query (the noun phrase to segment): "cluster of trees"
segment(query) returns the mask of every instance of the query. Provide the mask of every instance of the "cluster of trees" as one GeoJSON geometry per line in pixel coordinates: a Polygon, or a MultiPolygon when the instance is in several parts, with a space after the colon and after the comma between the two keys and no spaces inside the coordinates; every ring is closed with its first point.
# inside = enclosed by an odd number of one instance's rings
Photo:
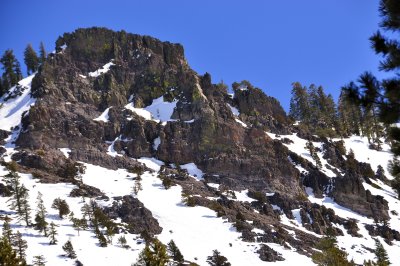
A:
{"type": "MultiPolygon", "coordinates": [[[[294,119],[300,122],[301,126],[314,134],[327,137],[334,137],[338,136],[345,137],[353,134],[367,137],[372,147],[376,149],[381,149],[381,138],[384,137],[383,133],[384,129],[378,119],[378,113],[375,106],[368,108],[358,105],[355,101],[351,99],[350,94],[345,90],[342,91],[337,104],[335,102],[331,94],[326,95],[323,88],[320,86],[310,85],[308,88],[297,82],[293,84],[289,115],[294,119]]],[[[363,78],[368,79],[368,77],[363,78]]]]}
{"type": "Polygon", "coordinates": [[[27,243],[22,237],[22,235],[18,230],[16,234],[13,233],[9,223],[10,219],[6,215],[3,225],[2,232],[2,236],[0,240],[0,265],[26,265],[26,255],[27,243]]]}
{"type": "MultiPolygon", "coordinates": [[[[13,86],[17,85],[18,81],[22,79],[22,74],[21,67],[19,62],[15,56],[12,49],[7,49],[0,58],[0,62],[2,66],[3,73],[0,79],[0,97],[6,93],[13,86]]],[[[47,54],[43,43],[41,41],[39,51],[39,57],[33,48],[31,44],[28,44],[24,52],[24,61],[26,65],[27,69],[27,74],[29,75],[37,71],[40,65],[45,61],[47,54]]]]}
{"type": "MultiPolygon", "coordinates": [[[[348,254],[337,246],[337,241],[334,235],[328,235],[321,239],[317,245],[317,248],[321,250],[321,252],[317,252],[313,254],[312,258],[313,262],[319,265],[323,266],[327,265],[338,266],[354,266],[356,265],[353,260],[349,261],[348,258],[348,254]]],[[[372,260],[364,261],[363,265],[368,266],[388,266],[391,264],[389,260],[387,252],[382,244],[379,240],[374,240],[376,241],[374,253],[375,253],[375,259],[373,262],[372,260]]]]}
{"type": "MultiPolygon", "coordinates": [[[[140,252],[138,260],[131,266],[145,266],[152,265],[156,266],[175,265],[198,265],[193,263],[186,263],[184,257],[177,246],[172,239],[166,246],[156,238],[149,238],[146,242],[145,248],[140,252]]],[[[231,266],[226,257],[222,255],[218,250],[213,250],[213,254],[207,258],[207,263],[212,266],[231,266]]]]}

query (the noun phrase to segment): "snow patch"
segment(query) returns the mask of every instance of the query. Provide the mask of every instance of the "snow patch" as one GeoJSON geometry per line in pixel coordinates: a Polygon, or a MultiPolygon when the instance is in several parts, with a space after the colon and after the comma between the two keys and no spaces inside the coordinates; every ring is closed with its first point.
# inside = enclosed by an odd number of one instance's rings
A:
{"type": "Polygon", "coordinates": [[[97,121],[109,122],[109,109],[112,107],[108,107],[110,108],[105,109],[105,111],[98,117],[92,120],[97,121]]]}
{"type": "Polygon", "coordinates": [[[112,61],[106,64],[101,68],[93,72],[89,72],[88,75],[88,76],[93,77],[97,77],[101,75],[102,74],[107,73],[110,69],[111,66],[116,65],[113,62],[113,60],[110,60],[112,61]]]}
{"type": "Polygon", "coordinates": [[[203,177],[204,173],[196,166],[197,165],[193,163],[189,163],[180,166],[181,168],[187,170],[188,174],[195,178],[195,179],[199,181],[203,180],[203,177]]]}
{"type": "Polygon", "coordinates": [[[63,154],[66,158],[69,158],[71,151],[71,149],[67,148],[59,148],[59,149],[63,154]]]}
{"type": "Polygon", "coordinates": [[[164,96],[162,96],[158,98],[153,100],[152,104],[144,108],[135,108],[133,104],[134,103],[130,103],[125,106],[125,108],[130,110],[140,116],[147,120],[152,120],[158,122],[175,121],[177,120],[171,119],[171,117],[178,101],[176,100],[172,102],[164,102],[163,97],[164,96]]]}

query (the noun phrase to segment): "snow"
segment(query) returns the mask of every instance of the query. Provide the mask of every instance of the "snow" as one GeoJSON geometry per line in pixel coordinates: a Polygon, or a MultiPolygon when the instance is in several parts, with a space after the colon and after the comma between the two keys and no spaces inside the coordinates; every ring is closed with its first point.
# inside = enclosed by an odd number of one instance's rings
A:
{"type": "MultiPolygon", "coordinates": [[[[10,224],[14,233],[20,231],[23,237],[27,242],[28,248],[26,252],[27,256],[27,261],[30,265],[34,256],[43,255],[47,261],[46,265],[55,265],[66,266],[74,265],[74,260],[62,257],[64,253],[62,246],[67,240],[71,241],[78,258],[84,265],[131,265],[136,259],[140,251],[144,248],[144,244],[137,244],[135,240],[136,235],[126,234],[127,243],[133,248],[128,249],[124,249],[116,245],[116,239],[121,235],[115,235],[114,240],[114,244],[110,245],[106,248],[102,248],[97,245],[98,242],[94,235],[93,230],[81,230],[78,237],[77,231],[73,229],[72,224],[67,218],[59,219],[57,211],[51,208],[53,200],[58,197],[66,199],[71,210],[75,213],[75,217],[80,217],[80,210],[84,203],[81,198],[72,198],[68,197],[69,193],[75,186],[67,183],[47,184],[40,183],[33,179],[30,174],[24,174],[20,173],[21,181],[29,190],[29,200],[32,210],[31,220],[33,221],[36,207],[36,198],[39,191],[43,194],[43,199],[47,212],[46,219],[49,223],[54,222],[57,226],[57,245],[49,245],[49,238],[44,236],[31,227],[27,227],[17,222],[13,211],[8,210],[7,197],[0,197],[0,204],[2,211],[6,211],[11,219],[10,224]]],[[[93,179],[100,177],[105,174],[104,168],[99,171],[93,171],[92,166],[88,166],[88,175],[97,174],[93,179]]],[[[0,167],[0,177],[8,172],[4,167],[0,167]]],[[[116,171],[109,171],[113,173],[108,177],[112,179],[116,171]]],[[[121,193],[123,193],[123,187],[120,187],[121,193]]]]}
{"type": "Polygon", "coordinates": [[[237,122],[245,128],[249,128],[248,127],[245,123],[240,120],[236,118],[235,119],[236,123],[237,122]]]}
{"type": "MultiPolygon", "coordinates": [[[[300,138],[296,135],[295,134],[289,135],[282,135],[278,137],[274,134],[272,133],[266,132],[267,135],[273,139],[278,139],[287,138],[294,142],[289,144],[284,144],[288,149],[302,157],[310,162],[315,166],[316,166],[316,162],[312,159],[311,155],[307,149],[305,148],[306,146],[307,140],[300,138]]],[[[322,143],[320,142],[312,142],[315,148],[320,148],[322,152],[317,152],[319,158],[322,164],[322,168],[319,170],[329,177],[333,178],[337,176],[336,175],[332,170],[327,168],[326,165],[330,165],[330,168],[336,168],[333,166],[328,164],[328,162],[323,158],[322,143]]],[[[295,165],[299,170],[299,171],[303,171],[304,169],[295,165]]],[[[340,172],[338,169],[337,170],[340,172]]]]}
{"type": "Polygon", "coordinates": [[[109,122],[109,109],[112,107],[108,107],[110,108],[105,109],[105,111],[98,117],[92,120],[97,121],[109,122]]]}
{"type": "Polygon", "coordinates": [[[119,155],[117,151],[115,151],[114,146],[115,142],[121,139],[121,136],[120,136],[118,137],[113,141],[111,142],[107,142],[110,144],[108,148],[107,149],[107,154],[113,157],[119,156],[123,156],[120,154],[119,155]]]}
{"type": "Polygon", "coordinates": [[[101,75],[102,74],[107,73],[110,69],[111,66],[116,65],[113,62],[113,60],[110,60],[112,61],[106,64],[101,68],[93,72],[89,72],[88,75],[88,76],[93,77],[97,77],[101,75]]]}
{"type": "MultiPolygon", "coordinates": [[[[254,252],[258,249],[259,244],[242,242],[240,239],[241,234],[236,231],[231,224],[221,218],[216,217],[215,211],[202,207],[187,207],[182,204],[181,193],[182,191],[180,186],[174,186],[167,190],[164,189],[159,178],[154,175],[145,174],[142,179],[143,191],[139,192],[138,198],[149,209],[158,220],[160,224],[164,229],[158,237],[161,241],[165,243],[173,239],[186,259],[194,261],[200,265],[207,265],[206,258],[212,254],[212,250],[216,249],[220,251],[222,255],[226,256],[232,265],[264,265],[266,262],[262,262],[254,252]]],[[[312,265],[311,259],[294,252],[282,248],[281,246],[267,243],[272,247],[285,255],[286,261],[280,262],[283,265],[296,262],[304,263],[304,265],[312,265]]]]}
{"type": "Polygon", "coordinates": [[[248,202],[250,203],[257,200],[254,199],[249,197],[248,194],[248,190],[246,189],[247,190],[243,190],[239,192],[237,191],[233,191],[235,192],[236,200],[239,201],[244,202],[248,202]]]}
{"type": "Polygon", "coordinates": [[[174,119],[170,119],[176,106],[177,100],[170,102],[164,102],[163,97],[164,96],[162,96],[158,98],[153,100],[152,104],[144,108],[138,108],[134,107],[133,103],[130,103],[125,106],[125,108],[130,110],[140,116],[147,120],[152,120],[157,122],[175,121],[174,119]]]}
{"type": "MultiPolygon", "coordinates": [[[[354,136],[350,136],[352,137],[343,139],[347,151],[348,153],[351,148],[353,151],[356,159],[361,162],[369,163],[372,169],[376,172],[379,164],[385,169],[385,175],[390,179],[394,178],[389,174],[388,169],[388,165],[389,161],[393,159],[393,155],[390,151],[390,146],[386,143],[382,143],[382,151],[378,151],[374,150],[368,148],[368,140],[366,137],[354,136]]],[[[335,139],[336,142],[342,139],[335,139]]]]}
{"type": "Polygon", "coordinates": [[[217,191],[219,188],[220,184],[214,183],[207,183],[208,186],[216,189],[217,191]]]}
{"type": "Polygon", "coordinates": [[[69,158],[70,153],[69,155],[70,152],[71,154],[71,149],[67,148],[59,148],[59,149],[63,154],[66,158],[69,158]]]}
{"type": "Polygon", "coordinates": [[[12,87],[9,92],[0,98],[0,129],[9,131],[13,128],[19,125],[21,121],[21,117],[24,112],[29,110],[31,106],[35,104],[35,99],[31,97],[30,93],[31,91],[31,84],[32,80],[36,73],[32,75],[25,78],[18,82],[19,85],[23,87],[22,95],[17,97],[6,100],[7,96],[13,95],[17,91],[17,86],[12,87]]]}
{"type": "Polygon", "coordinates": [[[229,104],[227,104],[234,116],[239,116],[240,114],[239,110],[238,109],[234,107],[229,104]]]}
{"type": "Polygon", "coordinates": [[[153,149],[156,150],[157,150],[160,144],[161,144],[161,140],[160,137],[156,137],[158,138],[154,139],[153,145],[153,149]]]}
{"type": "Polygon", "coordinates": [[[180,165],[181,168],[187,170],[189,175],[193,177],[197,180],[199,181],[203,180],[203,177],[204,173],[193,163],[187,163],[189,164],[180,165]]]}
{"type": "Polygon", "coordinates": [[[86,79],[87,77],[87,76],[80,74],[79,75],[80,77],[86,79]]]}

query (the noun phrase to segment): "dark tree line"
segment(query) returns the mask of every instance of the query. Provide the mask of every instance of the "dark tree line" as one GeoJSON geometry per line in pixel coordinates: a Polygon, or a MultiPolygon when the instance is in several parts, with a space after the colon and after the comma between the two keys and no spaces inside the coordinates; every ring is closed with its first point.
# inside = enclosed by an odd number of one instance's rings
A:
{"type": "MultiPolygon", "coordinates": [[[[2,74],[0,78],[0,97],[9,91],[9,89],[17,84],[23,77],[20,64],[14,54],[13,49],[7,49],[0,58],[0,62],[2,66],[2,74]]],[[[33,48],[31,44],[28,44],[24,52],[24,61],[26,65],[27,69],[27,74],[29,75],[37,71],[38,71],[40,65],[45,61],[47,54],[43,43],[41,41],[39,49],[39,57],[33,48]]]]}

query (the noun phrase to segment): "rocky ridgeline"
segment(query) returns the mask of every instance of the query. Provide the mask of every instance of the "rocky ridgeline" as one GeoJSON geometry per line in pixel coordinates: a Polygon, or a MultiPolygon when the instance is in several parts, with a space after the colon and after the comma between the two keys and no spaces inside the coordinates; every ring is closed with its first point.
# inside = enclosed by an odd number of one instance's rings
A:
{"type": "MultiPolygon", "coordinates": [[[[65,34],[56,41],[56,53],[49,55],[32,82],[32,95],[37,99],[36,103],[22,119],[22,130],[16,142],[19,152],[13,155],[13,159],[44,182],[74,181],[64,174],[76,160],[114,169],[121,168],[145,170],[145,166],[129,158],[154,157],[167,163],[182,164],[193,162],[205,173],[205,182],[193,182],[179,171],[168,166],[162,170],[167,172],[166,177],[173,176],[172,181],[182,186],[185,192],[204,197],[192,197],[195,204],[211,208],[235,223],[245,241],[267,241],[284,245],[288,243],[303,253],[310,255],[319,238],[295,229],[297,238],[284,230],[287,226],[280,224],[281,212],[293,219],[292,209],[299,209],[303,225],[310,231],[324,235],[333,228],[333,224],[341,224],[353,237],[360,237],[355,220],[347,220],[337,216],[334,211],[308,201],[304,186],[311,187],[318,198],[327,193],[338,203],[359,213],[380,220],[388,219],[388,204],[382,197],[374,196],[361,185],[365,178],[374,178],[370,165],[359,163],[353,158],[345,159],[337,143],[322,138],[325,159],[345,175],[338,173],[334,181],[298,155],[288,150],[281,141],[271,139],[264,131],[280,134],[298,133],[302,138],[316,139],[298,128],[294,127],[277,100],[266,95],[259,89],[246,82],[233,84],[234,96],[229,95],[225,86],[212,83],[210,74],[199,75],[188,66],[182,45],[163,42],[148,36],[142,36],[100,28],[88,28],[65,34]],[[136,108],[146,107],[161,96],[167,102],[177,101],[170,121],[163,123],[145,119],[125,107],[131,101],[136,108]],[[249,197],[256,199],[253,203],[241,203],[230,200],[220,191],[216,191],[207,186],[206,182],[218,183],[225,191],[249,189],[249,197]],[[100,75],[88,75],[112,62],[109,71],[100,75]],[[93,120],[109,107],[107,122],[93,120]],[[111,141],[116,152],[123,156],[112,157],[106,153],[111,141]],[[70,158],[66,158],[58,148],[71,148],[70,158]],[[293,164],[301,165],[308,173],[302,175],[293,164]],[[261,228],[266,234],[257,234],[251,231],[254,227],[261,228]],[[231,107],[237,108],[240,113],[238,117],[232,112],[231,107]],[[221,197],[217,202],[205,198],[214,196],[221,197]],[[157,138],[160,144],[155,148],[153,144],[157,138]],[[281,211],[274,209],[272,205],[280,207],[281,211]],[[237,122],[239,118],[247,127],[237,122]],[[273,197],[264,195],[273,192],[273,197]],[[254,221],[251,225],[246,220],[254,221]]],[[[138,233],[142,226],[148,226],[151,234],[158,234],[162,230],[149,211],[135,198],[125,196],[104,211],[112,217],[119,218],[131,225],[130,232],[138,233]]],[[[399,233],[392,229],[373,226],[368,228],[372,235],[380,235],[389,241],[400,238],[399,233]]],[[[273,250],[265,246],[259,252],[262,260],[273,261],[283,259],[273,250]]],[[[91,187],[81,187],[70,196],[89,195],[100,198],[102,193],[91,187]]],[[[0,136],[3,140],[9,133],[0,130],[0,136]]],[[[337,235],[343,235],[342,231],[336,228],[333,233],[337,235]]]]}

